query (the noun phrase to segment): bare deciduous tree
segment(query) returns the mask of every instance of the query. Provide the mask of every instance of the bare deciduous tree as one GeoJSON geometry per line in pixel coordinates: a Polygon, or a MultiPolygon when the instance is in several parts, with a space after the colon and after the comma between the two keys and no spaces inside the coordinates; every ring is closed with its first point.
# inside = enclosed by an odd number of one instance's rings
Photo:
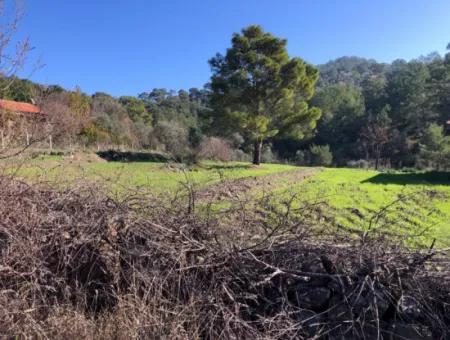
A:
{"type": "MultiPolygon", "coordinates": [[[[21,70],[25,64],[26,58],[32,48],[28,37],[22,40],[16,40],[17,33],[20,21],[22,20],[24,13],[23,1],[16,0],[7,3],[5,0],[0,0],[0,18],[2,18],[0,25],[0,77],[11,79],[7,83],[6,87],[10,86],[14,80],[12,77],[17,74],[17,72],[21,70]]],[[[5,91],[5,86],[0,91],[5,91]]]]}
{"type": "Polygon", "coordinates": [[[53,138],[57,139],[61,138],[70,141],[80,132],[84,125],[83,119],[74,113],[70,105],[68,96],[64,93],[53,93],[40,99],[39,103],[40,107],[46,118],[46,132],[49,138],[53,138]]]}
{"type": "Polygon", "coordinates": [[[385,125],[374,123],[367,126],[363,129],[361,133],[361,137],[363,140],[363,145],[366,150],[366,155],[372,154],[372,155],[375,160],[375,169],[378,169],[380,161],[385,145],[389,142],[391,135],[389,130],[385,125]]]}
{"type": "MultiPolygon", "coordinates": [[[[19,25],[24,15],[24,1],[20,0],[14,0],[10,1],[0,0],[0,78],[1,82],[0,89],[0,98],[4,98],[6,92],[12,85],[16,79],[17,73],[23,69],[25,65],[27,56],[32,49],[29,38],[22,39],[18,38],[18,31],[19,25]]],[[[0,111],[1,139],[2,143],[0,153],[0,158],[4,158],[19,153],[36,141],[39,137],[45,131],[42,127],[43,116],[39,114],[34,117],[28,117],[24,112],[14,115],[15,112],[8,112],[8,110],[4,110],[0,111]],[[24,134],[26,137],[26,143],[22,143],[20,150],[13,149],[19,145],[19,140],[23,139],[24,134]]]]}
{"type": "Polygon", "coordinates": [[[222,161],[230,161],[232,157],[232,153],[233,151],[230,146],[228,142],[221,138],[217,137],[209,137],[204,140],[200,145],[199,149],[198,156],[202,158],[217,160],[222,161]]]}

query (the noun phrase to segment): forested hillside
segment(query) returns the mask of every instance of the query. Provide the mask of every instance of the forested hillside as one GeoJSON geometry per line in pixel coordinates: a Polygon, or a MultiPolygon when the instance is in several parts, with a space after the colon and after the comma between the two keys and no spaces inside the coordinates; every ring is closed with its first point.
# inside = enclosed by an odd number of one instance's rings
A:
{"type": "MultiPolygon", "coordinates": [[[[320,117],[314,129],[302,131],[301,138],[292,134],[267,132],[262,149],[263,161],[284,160],[301,164],[352,166],[361,167],[417,167],[443,169],[450,165],[450,141],[448,135],[450,112],[450,52],[443,56],[433,53],[428,56],[409,61],[397,60],[390,64],[380,63],[374,60],[355,57],[343,57],[318,66],[319,75],[313,96],[307,95],[308,106],[320,108],[320,117]]],[[[224,139],[219,142],[232,150],[231,157],[240,160],[248,160],[253,147],[252,139],[238,129],[225,128],[233,125],[233,119],[219,125],[218,106],[211,101],[213,91],[210,83],[200,89],[194,88],[176,91],[159,88],[135,96],[114,97],[104,93],[84,94],[81,89],[67,90],[57,85],[45,86],[26,80],[18,80],[3,87],[1,98],[27,102],[37,102],[65,131],[55,138],[55,144],[60,147],[74,146],[93,147],[100,149],[117,148],[148,149],[165,151],[181,159],[188,156],[210,137],[214,136],[224,139]]],[[[297,125],[296,132],[301,131],[301,125],[297,125]]],[[[3,78],[2,82],[10,82],[8,78],[3,78]]]]}
{"type": "Polygon", "coordinates": [[[439,144],[443,148],[443,136],[446,123],[450,118],[450,53],[443,57],[436,54],[431,55],[411,61],[397,60],[390,64],[382,64],[374,61],[351,57],[344,57],[320,66],[321,76],[319,87],[313,100],[314,104],[322,108],[322,117],[313,141],[319,144],[329,144],[337,162],[341,164],[354,159],[378,160],[396,167],[413,166],[423,162],[432,161],[436,167],[443,166],[433,152],[439,152],[439,144]]]}
{"type": "MultiPolygon", "coordinates": [[[[258,340],[305,339],[450,339],[450,43],[445,54],[384,63],[357,57],[343,57],[318,66],[288,52],[288,41],[253,24],[232,35],[227,48],[203,61],[211,66],[210,81],[201,88],[179,89],[145,88],[134,96],[114,96],[104,92],[86,93],[82,88],[66,89],[59,85],[39,84],[16,76],[29,69],[27,55],[33,48],[29,40],[16,37],[18,24],[24,17],[19,0],[12,9],[0,0],[0,235],[0,339],[254,339],[258,340]]],[[[43,34],[50,50],[56,51],[57,77],[65,82],[82,81],[86,87],[108,86],[109,91],[125,91],[139,82],[122,72],[145,77],[149,83],[157,83],[157,68],[161,68],[162,82],[172,77],[180,85],[197,81],[192,72],[185,83],[176,62],[197,73],[182,38],[199,55],[200,44],[209,49],[221,41],[219,32],[236,24],[224,19],[225,29],[216,19],[217,7],[177,1],[153,3],[106,2],[42,1],[30,13],[34,22],[25,26],[34,35],[47,26],[43,34]],[[117,61],[128,60],[127,68],[119,68],[117,61]],[[212,38],[202,41],[199,30],[212,38]],[[113,74],[115,83],[106,84],[113,74]]],[[[260,0],[257,5],[221,3],[235,16],[237,7],[248,22],[250,13],[269,13],[268,19],[279,29],[302,24],[300,32],[311,37],[287,32],[311,51],[313,40],[326,47],[326,41],[311,35],[312,29],[333,28],[323,34],[338,43],[336,32],[341,27],[342,15],[359,7],[354,5],[327,6],[326,1],[316,7],[317,16],[306,26],[291,2],[280,7],[279,25],[260,0]],[[323,25],[325,8],[340,20],[323,25]]],[[[357,42],[353,20],[344,37],[357,42]]],[[[391,3],[382,13],[396,13],[391,3]]],[[[364,23],[364,43],[371,28],[364,23]]],[[[421,19],[420,29],[433,26],[421,19]]],[[[378,33],[379,19],[371,29],[378,33]]]]}

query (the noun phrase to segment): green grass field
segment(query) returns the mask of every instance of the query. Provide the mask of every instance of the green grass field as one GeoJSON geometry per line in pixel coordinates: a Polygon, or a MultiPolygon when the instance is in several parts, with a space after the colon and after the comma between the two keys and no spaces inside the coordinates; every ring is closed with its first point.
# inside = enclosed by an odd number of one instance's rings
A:
{"type": "MultiPolygon", "coordinates": [[[[318,172],[311,178],[293,183],[285,183],[283,178],[274,179],[275,185],[270,186],[278,201],[289,195],[296,195],[296,201],[300,204],[307,202],[324,202],[324,212],[328,220],[345,227],[367,230],[383,227],[415,234],[426,243],[435,237],[441,245],[450,246],[450,174],[440,173],[403,173],[399,172],[385,173],[375,171],[354,169],[337,169],[329,168],[318,172]]],[[[14,172],[27,180],[65,183],[81,178],[104,184],[112,191],[121,191],[130,188],[145,188],[157,194],[172,194],[188,182],[194,184],[196,188],[205,188],[223,179],[232,180],[241,178],[265,176],[302,169],[294,166],[277,164],[266,164],[256,167],[247,163],[225,163],[205,162],[200,165],[188,168],[175,164],[151,162],[92,162],[86,161],[70,162],[58,156],[37,158],[22,164],[17,163],[10,165],[8,172],[14,172]]],[[[252,192],[256,197],[261,189],[256,185],[252,192]]]]}
{"type": "Polygon", "coordinates": [[[438,243],[445,246],[450,246],[450,173],[383,173],[375,171],[352,169],[324,169],[313,177],[288,189],[281,189],[277,192],[281,195],[296,194],[298,202],[325,202],[327,209],[325,213],[337,223],[343,226],[366,230],[380,228],[394,229],[417,235],[418,239],[426,242],[436,237],[438,243]]]}
{"type": "Polygon", "coordinates": [[[147,188],[156,193],[174,192],[188,182],[199,188],[215,183],[223,179],[231,180],[240,178],[264,176],[298,169],[298,167],[280,164],[266,164],[256,167],[248,163],[231,162],[231,163],[203,162],[199,165],[187,168],[181,165],[157,162],[69,162],[57,156],[48,156],[21,163],[17,162],[9,166],[9,173],[15,172],[19,176],[29,180],[40,181],[53,181],[57,183],[64,183],[79,179],[85,179],[97,182],[103,182],[113,189],[124,190],[128,188],[147,188]]]}

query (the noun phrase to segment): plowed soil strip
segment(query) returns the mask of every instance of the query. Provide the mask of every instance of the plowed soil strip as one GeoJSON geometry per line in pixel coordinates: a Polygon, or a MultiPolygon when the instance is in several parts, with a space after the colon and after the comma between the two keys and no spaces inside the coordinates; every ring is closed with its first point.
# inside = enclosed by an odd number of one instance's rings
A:
{"type": "Polygon", "coordinates": [[[278,188],[281,184],[286,185],[293,184],[306,179],[317,173],[321,169],[317,168],[311,168],[278,173],[265,176],[253,177],[249,177],[233,180],[224,180],[196,192],[196,200],[202,202],[208,202],[233,199],[238,199],[250,193],[251,190],[268,191],[278,188]]]}

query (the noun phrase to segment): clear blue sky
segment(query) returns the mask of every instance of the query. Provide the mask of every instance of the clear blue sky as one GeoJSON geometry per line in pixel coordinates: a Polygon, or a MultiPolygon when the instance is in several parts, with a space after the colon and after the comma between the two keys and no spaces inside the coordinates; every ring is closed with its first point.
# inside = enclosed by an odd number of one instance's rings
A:
{"type": "Polygon", "coordinates": [[[450,38],[450,0],[229,0],[28,0],[26,17],[21,26],[21,34],[29,35],[35,48],[31,57],[41,56],[46,66],[35,73],[31,79],[47,84],[59,84],[70,89],[78,85],[87,93],[102,91],[117,95],[133,95],[159,87],[171,89],[200,87],[209,80],[210,72],[207,60],[217,52],[223,53],[229,45],[232,33],[250,24],[259,24],[274,34],[288,39],[288,49],[291,55],[298,56],[314,64],[319,64],[344,55],[352,55],[375,58],[380,61],[391,61],[398,58],[410,59],[435,51],[443,53],[450,38]]]}

